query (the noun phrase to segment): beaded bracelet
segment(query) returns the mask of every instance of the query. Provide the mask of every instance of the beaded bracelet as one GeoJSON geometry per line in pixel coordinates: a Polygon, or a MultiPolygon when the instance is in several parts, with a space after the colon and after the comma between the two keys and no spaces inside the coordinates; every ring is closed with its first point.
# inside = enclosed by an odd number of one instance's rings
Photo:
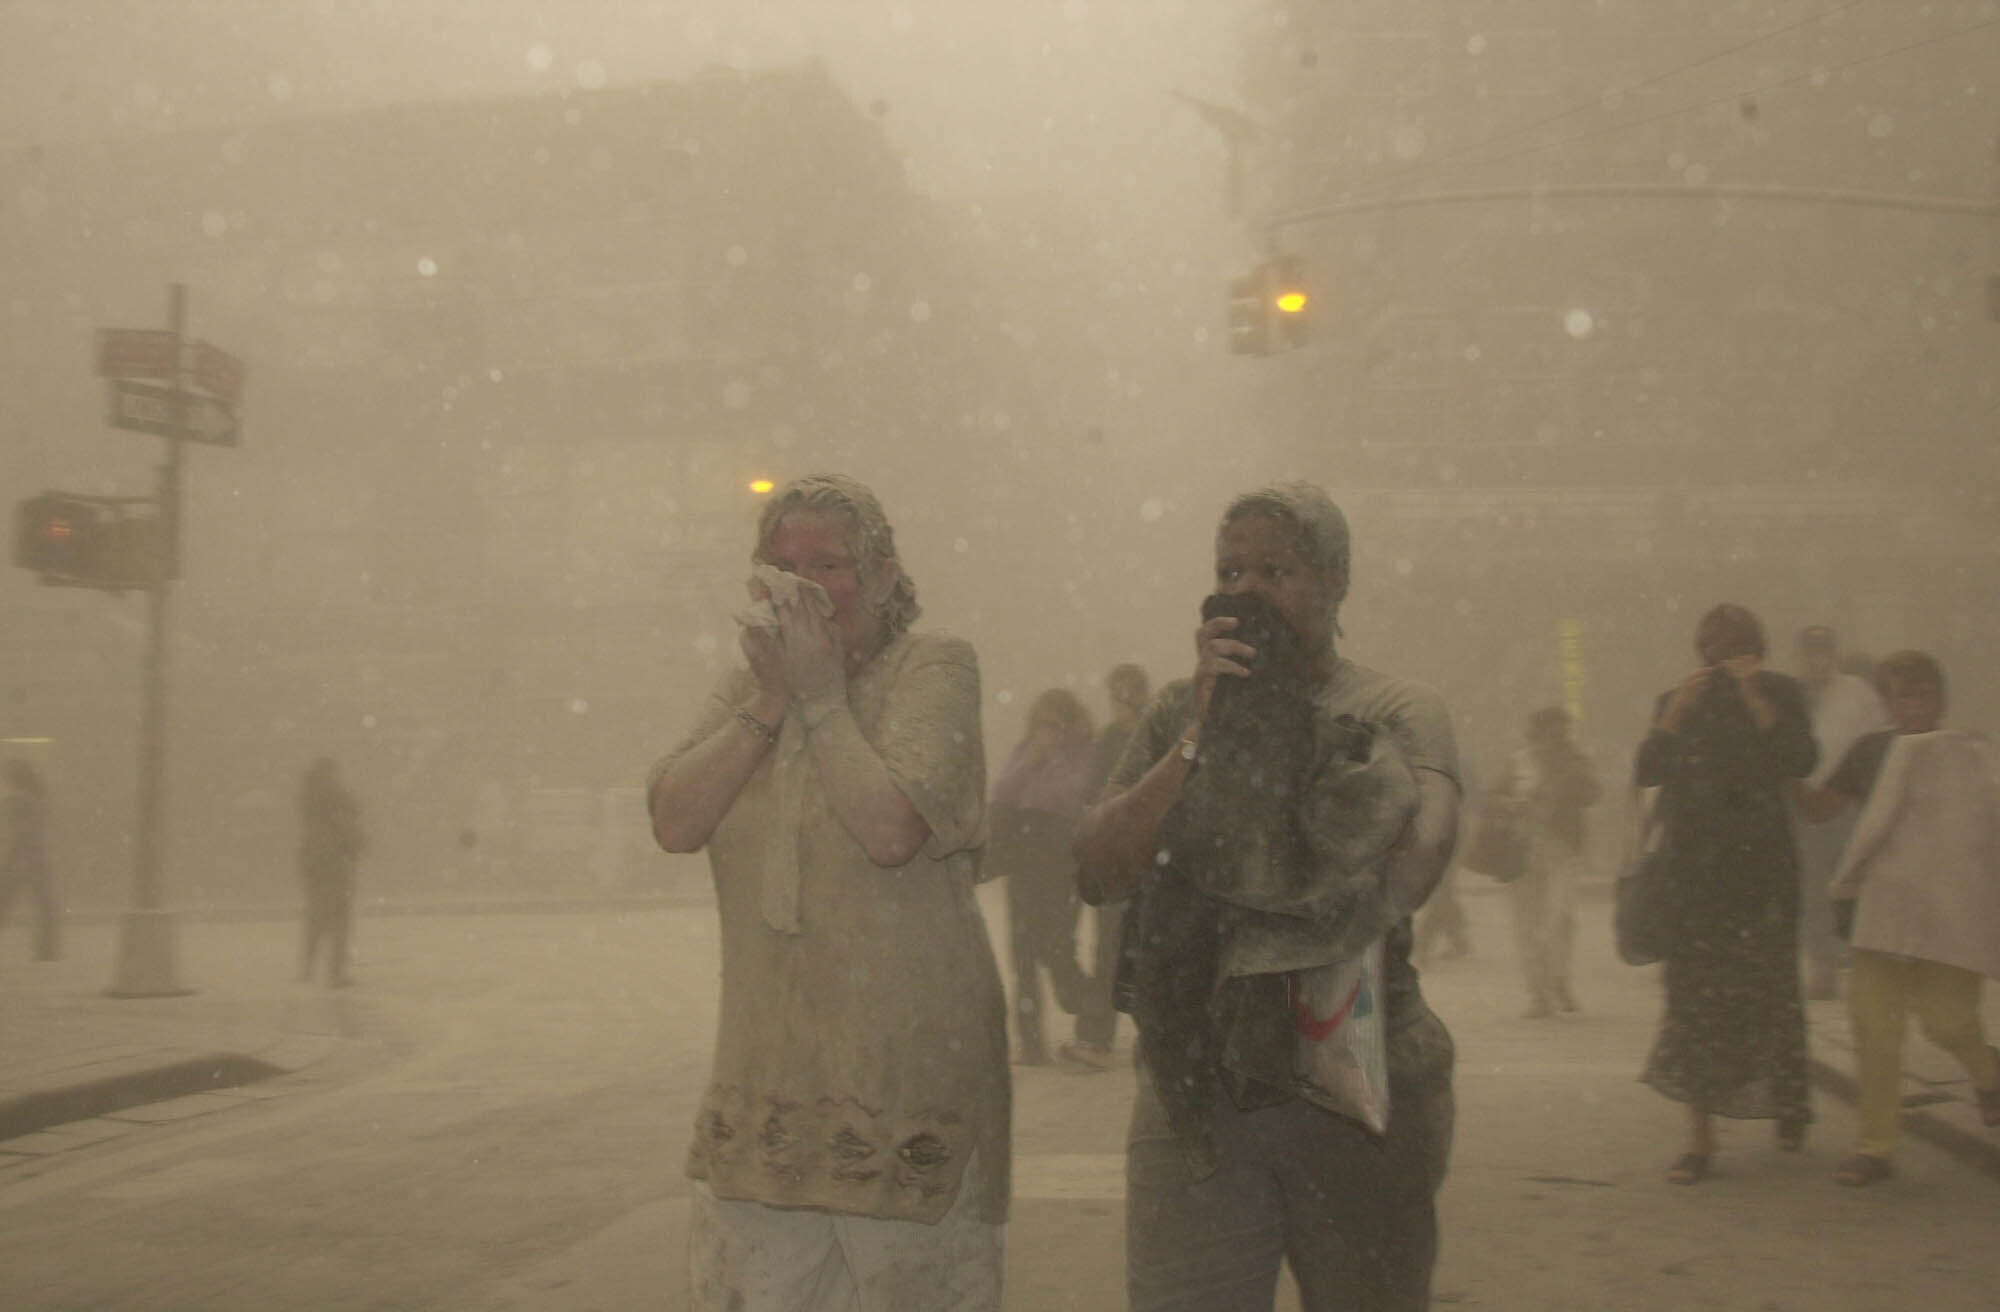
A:
{"type": "Polygon", "coordinates": [[[735,716],[754,734],[769,744],[775,744],[778,739],[778,731],[747,710],[739,707],[734,709],[735,716]]]}

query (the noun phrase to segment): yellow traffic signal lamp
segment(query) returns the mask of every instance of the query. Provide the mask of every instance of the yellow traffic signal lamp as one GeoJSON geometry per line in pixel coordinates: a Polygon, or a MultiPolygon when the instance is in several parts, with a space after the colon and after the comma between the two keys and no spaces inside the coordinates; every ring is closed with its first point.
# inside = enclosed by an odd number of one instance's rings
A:
{"type": "Polygon", "coordinates": [[[1304,277],[1303,262],[1298,256],[1280,256],[1259,264],[1248,276],[1232,281],[1229,288],[1229,343],[1233,354],[1269,355],[1304,346],[1310,338],[1311,294],[1304,277]]]}
{"type": "Polygon", "coordinates": [[[1265,264],[1269,300],[1274,312],[1277,349],[1296,349],[1309,342],[1311,297],[1304,275],[1303,260],[1296,256],[1281,256],[1265,264]]]}

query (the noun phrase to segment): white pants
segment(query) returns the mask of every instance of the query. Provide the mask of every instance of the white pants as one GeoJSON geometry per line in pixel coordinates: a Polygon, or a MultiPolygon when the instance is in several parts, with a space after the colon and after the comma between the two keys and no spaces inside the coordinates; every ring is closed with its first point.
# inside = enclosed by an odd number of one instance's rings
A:
{"type": "Polygon", "coordinates": [[[1569,990],[1574,934],[1574,902],[1582,864],[1580,855],[1565,843],[1538,833],[1532,836],[1524,873],[1508,887],[1513,905],[1516,948],[1529,999],[1554,1006],[1569,990]]]}
{"type": "Polygon", "coordinates": [[[694,1312],[1000,1312],[1005,1226],[979,1221],[980,1162],[972,1157],[951,1208],[937,1224],[842,1214],[807,1208],[779,1208],[757,1203],[717,1198],[704,1181],[695,1183],[690,1232],[690,1267],[694,1312]]]}

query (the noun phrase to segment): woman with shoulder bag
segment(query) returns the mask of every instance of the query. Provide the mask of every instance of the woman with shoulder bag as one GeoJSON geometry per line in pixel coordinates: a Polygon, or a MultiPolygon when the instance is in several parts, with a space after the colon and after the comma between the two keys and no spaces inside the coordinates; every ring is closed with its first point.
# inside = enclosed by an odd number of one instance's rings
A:
{"type": "Polygon", "coordinates": [[[1661,1029],[1641,1079],[1689,1109],[1690,1145],[1667,1172],[1672,1182],[1691,1185],[1706,1177],[1716,1146],[1712,1117],[1775,1119],[1779,1146],[1789,1152],[1801,1147],[1809,1120],[1806,1035],[1797,956],[1798,860],[1783,793],[1787,782],[1809,774],[1818,756],[1798,682],[1760,667],[1766,649],[1762,624],[1747,609],[1726,603],[1712,608],[1698,624],[1695,643],[1702,665],[1658,701],[1653,727],[1638,751],[1634,783],[1641,788],[1662,786],[1660,821],[1679,895],[1663,962],[1666,1007],[1661,1029]]]}

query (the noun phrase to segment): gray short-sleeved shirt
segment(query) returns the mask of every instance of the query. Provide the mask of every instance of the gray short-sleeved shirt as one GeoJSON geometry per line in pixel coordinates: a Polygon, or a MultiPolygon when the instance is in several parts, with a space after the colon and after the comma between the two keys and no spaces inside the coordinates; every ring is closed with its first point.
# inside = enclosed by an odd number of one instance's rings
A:
{"type": "MultiPolygon", "coordinates": [[[[1330,716],[1345,714],[1390,732],[1410,768],[1436,771],[1460,786],[1460,768],[1451,717],[1440,694],[1424,683],[1388,675],[1342,658],[1316,698],[1319,708],[1330,716]]],[[[1106,783],[1105,795],[1114,795],[1131,787],[1188,730],[1193,718],[1193,682],[1183,680],[1167,685],[1153,701],[1106,783]]]]}
{"type": "MultiPolygon", "coordinates": [[[[1346,714],[1389,733],[1412,770],[1428,770],[1443,775],[1462,791],[1460,766],[1450,714],[1440,694],[1424,683],[1389,675],[1341,658],[1328,681],[1315,695],[1319,709],[1330,716],[1346,714]]],[[[1165,686],[1152,702],[1105,785],[1104,796],[1120,794],[1134,785],[1191,727],[1194,710],[1192,681],[1182,680],[1165,686]]],[[[1409,960],[1411,937],[1407,919],[1390,932],[1385,955],[1385,988],[1388,1012],[1396,1019],[1423,1013],[1416,972],[1409,960]]]]}

